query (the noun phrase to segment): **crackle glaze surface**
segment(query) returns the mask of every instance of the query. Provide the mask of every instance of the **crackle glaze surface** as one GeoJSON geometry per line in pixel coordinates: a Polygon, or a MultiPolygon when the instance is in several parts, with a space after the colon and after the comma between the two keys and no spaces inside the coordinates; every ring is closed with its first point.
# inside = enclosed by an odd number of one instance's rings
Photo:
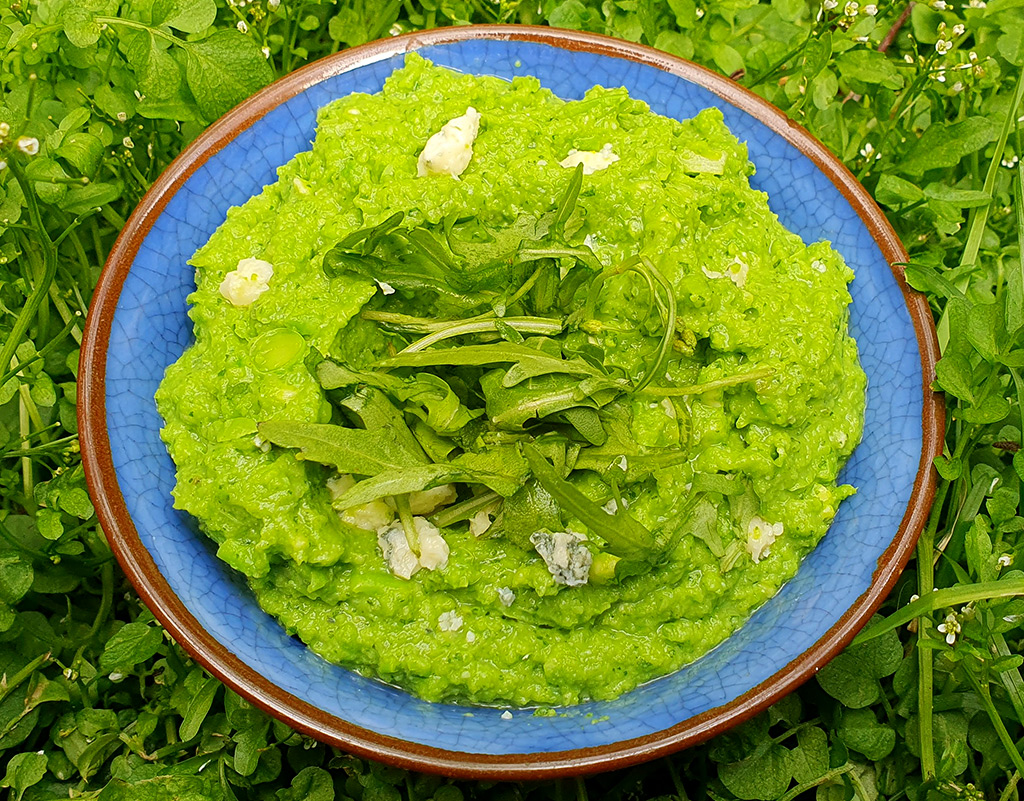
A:
{"type": "Polygon", "coordinates": [[[813,162],[762,123],[703,88],[651,66],[588,52],[563,50],[544,43],[484,39],[427,46],[419,52],[436,63],[459,70],[504,76],[531,74],[564,99],[578,99],[591,85],[624,86],[660,114],[686,119],[708,105],[721,106],[730,129],[746,144],[757,170],[751,185],[766,192],[783,224],[809,242],[828,238],[853,268],[851,326],[869,382],[864,440],[839,478],[858,487],[858,494],[843,503],[829,533],[780,593],[757,612],[739,632],[695,664],[607,703],[593,703],[569,709],[554,717],[534,717],[530,711],[513,711],[512,720],[501,719],[501,710],[424,703],[403,692],[329,664],[286,635],[278,623],[259,610],[243,583],[221,562],[190,519],[170,506],[175,471],[157,432],[162,424],[152,399],[166,366],[178,358],[192,337],[185,298],[195,285],[187,260],[223,221],[227,211],[275,180],[275,169],[311,143],[317,107],[352,91],[375,92],[403,59],[397,54],[316,83],[262,117],[205,162],[173,196],[142,243],[123,286],[112,323],[106,365],[106,420],[117,481],[141,541],[180,600],[203,627],[253,670],[296,697],[371,732],[440,749],[490,755],[554,752],[605,746],[662,731],[729,702],[760,685],[822,638],[869,587],[881,556],[890,545],[907,508],[922,454],[922,365],[914,328],[901,292],[880,249],[850,204],[813,162]]]}

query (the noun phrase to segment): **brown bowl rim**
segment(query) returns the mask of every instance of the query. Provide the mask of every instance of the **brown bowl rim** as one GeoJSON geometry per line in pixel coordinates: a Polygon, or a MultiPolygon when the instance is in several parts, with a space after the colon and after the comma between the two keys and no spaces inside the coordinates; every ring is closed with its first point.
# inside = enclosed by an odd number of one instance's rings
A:
{"type": "Polygon", "coordinates": [[[580,775],[622,768],[690,747],[748,719],[803,684],[850,642],[887,596],[910,557],[934,499],[936,480],[932,459],[942,453],[946,410],[941,396],[930,390],[939,353],[933,318],[926,300],[905,283],[902,266],[909,258],[882,211],[846,167],[812,135],[771,104],[732,81],[694,63],[642,46],[595,34],[525,25],[483,25],[431,30],[380,40],[334,54],[280,78],[214,123],[177,157],[153,184],[120,233],[101,275],[90,306],[80,358],[78,419],[86,480],[101,524],[124,571],[148,607],[182,647],[228,687],[297,730],[356,755],[404,768],[470,779],[531,780],[580,775]],[[319,82],[362,65],[429,46],[473,39],[519,40],[639,62],[700,85],[728,103],[752,115],[811,159],[850,203],[882,251],[903,294],[918,340],[924,389],[922,454],[911,497],[896,536],[878,561],[871,586],[812,647],[756,687],[730,702],[657,733],[604,746],[555,752],[496,755],[448,751],[382,735],[347,722],[289,694],[246,665],[200,626],[165,581],[139,538],[118,485],[106,429],[105,392],[106,354],[113,317],[125,278],[145,237],[172,196],[210,156],[275,107],[319,82]]]}

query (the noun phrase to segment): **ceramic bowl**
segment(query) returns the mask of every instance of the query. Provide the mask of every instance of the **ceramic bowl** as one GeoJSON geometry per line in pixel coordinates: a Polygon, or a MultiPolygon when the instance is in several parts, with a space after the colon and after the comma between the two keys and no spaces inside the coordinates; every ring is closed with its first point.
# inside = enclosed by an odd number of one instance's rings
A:
{"type": "Polygon", "coordinates": [[[445,29],[379,41],[319,61],[274,83],[216,122],[166,170],[133,214],[110,256],[92,302],[82,354],[79,389],[82,448],[91,493],[111,546],[143,599],[180,644],[228,686],[293,727],[356,754],[409,768],[467,777],[532,779],[622,767],[697,743],[749,717],[800,685],[847,644],[891,589],[926,518],[934,490],[931,461],[942,449],[943,409],[929,388],[938,351],[927,303],[908,289],[897,265],[907,256],[878,207],[835,157],[781,112],[723,77],[656,51],[595,35],[517,26],[445,29]],[[591,85],[623,86],[661,115],[685,119],[707,106],[720,107],[731,130],[746,144],[757,171],[751,184],[765,192],[784,225],[807,240],[829,239],[855,270],[850,323],[868,379],[865,436],[839,478],[858,487],[858,493],[843,503],[829,532],[788,584],[729,639],[697,662],[609,702],[587,703],[544,718],[524,709],[503,720],[500,710],[431,703],[321,660],[259,608],[241,578],[220,561],[194,521],[171,506],[175,470],[158,435],[162,422],[152,398],[166,367],[180,356],[192,337],[185,298],[195,285],[187,260],[224,220],[226,212],[274,181],[276,168],[310,145],[318,107],[353,91],[376,92],[411,49],[454,70],[503,76],[532,75],[564,99],[578,99],[591,85]]]}

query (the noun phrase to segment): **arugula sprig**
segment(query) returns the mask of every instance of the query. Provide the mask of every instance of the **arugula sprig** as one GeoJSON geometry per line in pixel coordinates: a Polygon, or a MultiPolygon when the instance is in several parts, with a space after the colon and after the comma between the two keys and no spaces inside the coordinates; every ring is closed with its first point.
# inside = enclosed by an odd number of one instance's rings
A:
{"type": "MultiPolygon", "coordinates": [[[[403,211],[345,237],[328,255],[323,267],[330,276],[350,273],[380,281],[386,290],[361,316],[389,333],[392,352],[359,369],[327,358],[314,365],[319,384],[345,409],[351,409],[350,394],[373,390],[390,411],[385,434],[361,418],[356,429],[347,425],[278,421],[260,424],[260,436],[279,447],[297,449],[302,459],[321,462],[360,480],[333,502],[339,511],[386,499],[401,512],[408,511],[408,495],[453,483],[460,490],[455,505],[432,516],[439,525],[454,525],[486,509],[497,518],[492,532],[528,549],[537,529],[584,525],[604,551],[603,572],[623,577],[651,569],[663,550],[674,545],[645,528],[627,509],[622,490],[661,469],[685,463],[690,457],[688,444],[660,449],[639,448],[615,421],[630,416],[628,400],[634,396],[684,397],[766,379],[771,370],[757,368],[701,384],[655,387],[654,378],[663,376],[677,338],[677,304],[674,286],[647,255],[640,253],[606,268],[587,245],[575,243],[576,205],[583,182],[582,168],[575,169],[555,209],[539,215],[522,214],[503,228],[486,225],[474,216],[452,211],[439,221],[412,223],[403,211]],[[646,287],[647,310],[632,327],[648,351],[642,369],[633,376],[607,362],[599,343],[608,326],[601,302],[610,284],[637,279],[646,287]],[[610,504],[603,507],[573,484],[584,469],[600,475],[610,504]],[[434,293],[434,308],[457,309],[465,316],[444,319],[407,313],[424,305],[424,290],[434,293]],[[384,446],[381,437],[394,437],[407,446],[384,446]]],[[[414,553],[418,541],[410,514],[399,515],[414,553]]]]}

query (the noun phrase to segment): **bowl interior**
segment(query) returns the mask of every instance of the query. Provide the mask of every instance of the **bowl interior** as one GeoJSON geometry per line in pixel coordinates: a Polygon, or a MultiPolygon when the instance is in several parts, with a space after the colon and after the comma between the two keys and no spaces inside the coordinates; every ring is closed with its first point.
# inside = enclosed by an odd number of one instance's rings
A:
{"type": "Polygon", "coordinates": [[[310,145],[319,106],[354,91],[375,92],[404,59],[400,54],[373,60],[315,83],[264,115],[204,161],[174,194],[143,239],[121,291],[111,329],[106,367],[106,422],[117,481],[140,540],[175,593],[201,626],[259,675],[298,698],[363,729],[424,746],[474,754],[505,755],[595,748],[657,733],[734,700],[777,673],[823,637],[870,586],[881,556],[892,543],[910,500],[922,453],[922,368],[915,331],[901,291],[881,250],[848,201],[810,159],[763,123],[695,83],[635,61],[540,42],[472,39],[423,47],[420,52],[434,62],[458,70],[506,77],[529,73],[565,100],[580,98],[591,85],[624,86],[659,114],[685,119],[708,106],[720,106],[731,129],[746,144],[757,171],[751,183],[765,192],[784,225],[808,242],[828,238],[856,272],[850,323],[869,382],[864,439],[839,478],[858,487],[858,493],[843,503],[829,533],[788,584],[726,642],[694,664],[609,702],[583,704],[544,718],[524,709],[503,720],[499,710],[426,703],[398,690],[326,663],[290,636],[256,605],[242,581],[220,562],[191,519],[170,506],[175,469],[158,435],[162,423],[152,398],[167,366],[177,359],[192,337],[185,296],[195,287],[188,259],[225,219],[225,213],[275,180],[275,169],[310,145]]]}

